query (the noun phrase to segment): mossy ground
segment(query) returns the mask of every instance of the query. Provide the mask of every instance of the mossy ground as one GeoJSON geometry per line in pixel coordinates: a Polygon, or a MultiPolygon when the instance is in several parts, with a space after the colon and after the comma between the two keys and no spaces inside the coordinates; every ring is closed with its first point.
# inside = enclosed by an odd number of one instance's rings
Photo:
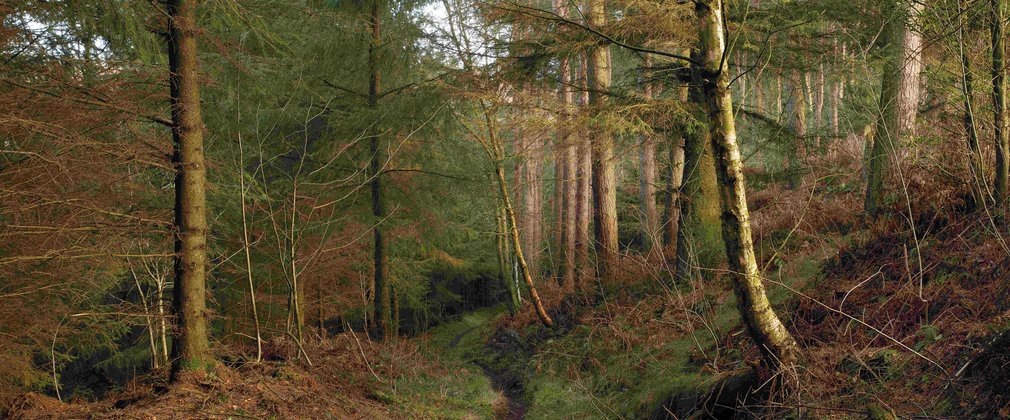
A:
{"type": "Polygon", "coordinates": [[[426,342],[419,347],[423,357],[442,367],[436,372],[424,372],[415,376],[402,376],[386,391],[385,399],[407,417],[468,419],[466,418],[492,418],[496,408],[501,406],[503,396],[495,390],[491,381],[474,362],[480,355],[490,333],[491,321],[506,311],[500,306],[480,309],[463,315],[459,320],[443,324],[434,328],[423,338],[426,342]]]}
{"type": "MultiPolygon", "coordinates": [[[[701,397],[719,381],[746,367],[739,347],[726,341],[740,338],[736,299],[723,283],[718,291],[697,297],[686,313],[676,308],[676,291],[658,291],[647,285],[620,288],[621,292],[604,299],[604,303],[581,314],[579,323],[564,335],[549,338],[540,343],[528,363],[507,362],[512,366],[526,369],[520,374],[529,378],[525,387],[530,406],[526,418],[643,418],[661,411],[671,398],[691,399],[701,397]]],[[[835,251],[828,245],[810,251],[782,264],[773,278],[796,289],[819,276],[821,262],[835,251]]],[[[794,295],[785,288],[771,284],[768,295],[774,306],[781,307],[794,295]]]]}

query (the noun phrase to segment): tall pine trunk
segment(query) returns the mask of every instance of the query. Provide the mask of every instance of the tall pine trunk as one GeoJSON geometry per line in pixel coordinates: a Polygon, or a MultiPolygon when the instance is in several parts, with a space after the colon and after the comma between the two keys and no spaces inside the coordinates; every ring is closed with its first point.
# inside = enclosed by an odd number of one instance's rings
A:
{"type": "Polygon", "coordinates": [[[708,108],[711,142],[716,155],[716,170],[718,174],[723,218],[722,229],[730,271],[734,273],[733,281],[738,307],[748,332],[764,356],[766,363],[771,366],[786,366],[796,363],[799,355],[798,345],[774,312],[768,300],[756,262],[750,229],[742,162],[736,138],[732,101],[729,89],[729,75],[723,58],[725,42],[721,0],[700,0],[696,2],[702,57],[703,88],[708,108]]]}
{"type": "MultiPolygon", "coordinates": [[[[642,232],[645,245],[650,255],[662,247],[661,238],[658,227],[659,221],[656,199],[656,145],[655,140],[651,135],[641,134],[639,141],[640,181],[640,195],[642,226],[642,232]]],[[[643,100],[647,102],[651,102],[653,95],[653,85],[650,80],[652,76],[646,72],[651,66],[651,57],[646,54],[644,62],[645,69],[641,76],[642,80],[643,100]]]]}
{"type": "MultiPolygon", "coordinates": [[[[559,209],[556,222],[559,228],[559,250],[561,266],[560,274],[562,288],[565,293],[573,293],[575,288],[576,217],[576,196],[577,192],[576,167],[576,147],[573,141],[571,122],[574,100],[573,96],[571,68],[568,56],[562,58],[559,65],[560,69],[559,100],[561,104],[561,111],[560,115],[561,127],[559,132],[560,164],[561,181],[557,185],[561,191],[557,198],[559,209]]],[[[568,17],[568,2],[561,0],[554,0],[554,7],[558,15],[564,18],[568,17]]]]}
{"type": "MultiPolygon", "coordinates": [[[[380,128],[375,128],[370,137],[370,158],[368,174],[370,178],[371,201],[373,220],[373,260],[374,278],[373,303],[374,335],[380,339],[396,331],[390,331],[392,323],[391,290],[388,280],[388,259],[382,223],[386,216],[383,192],[382,174],[385,161],[385,151],[382,141],[382,132],[380,128]]],[[[372,110],[377,109],[381,82],[381,75],[378,66],[378,52],[381,42],[381,0],[372,0],[368,23],[370,38],[368,54],[369,86],[368,105],[372,110]]]]}
{"type": "MultiPolygon", "coordinates": [[[[681,222],[682,190],[685,166],[685,145],[687,129],[686,124],[678,124],[670,140],[669,155],[670,165],[669,169],[663,228],[664,242],[664,258],[667,264],[676,263],[678,244],[677,239],[681,222]]],[[[677,97],[681,102],[686,104],[688,100],[688,85],[677,86],[677,97]]]]}
{"type": "Polygon", "coordinates": [[[204,162],[203,127],[200,98],[196,16],[197,0],[171,0],[166,4],[169,15],[169,38],[168,47],[174,148],[173,161],[176,170],[175,225],[176,232],[174,269],[175,273],[174,307],[177,323],[172,351],[173,360],[172,371],[174,378],[181,371],[207,369],[214,364],[208,341],[208,312],[206,304],[207,236],[208,227],[206,213],[206,167],[204,162]]]}
{"type": "Polygon", "coordinates": [[[789,188],[796,188],[802,177],[803,163],[806,157],[806,149],[805,145],[807,132],[806,115],[807,110],[806,101],[806,96],[804,88],[804,77],[799,71],[795,71],[792,83],[790,108],[793,130],[795,137],[795,142],[794,146],[791,150],[789,158],[789,180],[788,184],[789,188]]]}
{"type": "MultiPolygon", "coordinates": [[[[590,131],[583,126],[576,147],[576,213],[575,234],[577,279],[590,276],[593,271],[589,259],[589,253],[591,242],[590,226],[592,206],[592,194],[591,190],[592,168],[589,135],[590,131]]],[[[581,87],[579,97],[580,106],[585,110],[589,107],[588,72],[588,58],[584,55],[581,61],[579,80],[581,87]]],[[[580,286],[578,279],[575,285],[577,290],[580,286]]]]}
{"type": "MultiPolygon", "coordinates": [[[[608,127],[597,122],[592,129],[592,176],[594,236],[597,254],[598,275],[602,278],[612,278],[618,259],[618,239],[616,205],[616,182],[614,168],[614,154],[613,137],[608,127]]],[[[590,96],[593,109],[598,115],[606,111],[611,83],[611,61],[609,44],[590,47],[589,72],[590,96]]],[[[589,0],[588,24],[595,28],[602,27],[606,22],[606,13],[605,0],[589,0]]]]}
{"type": "Polygon", "coordinates": [[[878,214],[883,204],[884,180],[889,174],[892,160],[898,158],[900,147],[913,137],[919,96],[919,74],[922,68],[921,47],[921,35],[913,30],[914,23],[921,9],[921,3],[908,0],[893,0],[888,4],[893,10],[893,15],[888,21],[885,33],[887,61],[884,66],[876,128],[869,156],[867,156],[867,186],[864,204],[864,210],[871,215],[878,214]]]}

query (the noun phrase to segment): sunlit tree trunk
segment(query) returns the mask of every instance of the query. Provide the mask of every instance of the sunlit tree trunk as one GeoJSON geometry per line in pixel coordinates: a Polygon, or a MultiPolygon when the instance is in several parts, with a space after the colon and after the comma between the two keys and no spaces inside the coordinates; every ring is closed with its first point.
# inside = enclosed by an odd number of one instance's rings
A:
{"type": "MultiPolygon", "coordinates": [[[[656,201],[656,144],[653,136],[642,134],[639,140],[640,180],[640,197],[643,238],[650,254],[654,251],[661,249],[661,238],[658,227],[659,219],[656,201]]],[[[650,80],[652,76],[643,72],[642,79],[643,100],[649,103],[652,99],[653,93],[653,85],[650,80]]],[[[644,65],[647,70],[652,64],[650,55],[646,55],[644,65]]]]}
{"type": "Polygon", "coordinates": [[[995,199],[998,207],[1002,208],[1006,205],[1007,194],[1010,159],[1010,118],[1007,113],[1008,101],[1007,94],[1006,59],[1005,32],[1006,0],[991,0],[992,18],[992,67],[996,157],[995,166],[995,199]]]}
{"type": "MultiPolygon", "coordinates": [[[[369,138],[370,158],[368,174],[370,179],[371,202],[373,219],[373,267],[374,271],[373,310],[373,334],[380,339],[389,334],[396,334],[390,329],[392,321],[391,291],[388,279],[388,260],[383,225],[386,214],[383,192],[383,168],[386,158],[381,129],[375,128],[369,138]]],[[[369,84],[368,104],[371,109],[377,109],[381,82],[381,75],[378,66],[378,52],[381,45],[381,0],[372,0],[368,23],[370,38],[368,54],[369,84]]]]}
{"type": "MultiPolygon", "coordinates": [[[[562,175],[559,185],[561,192],[558,196],[558,200],[561,211],[557,212],[560,244],[561,276],[562,289],[566,293],[574,293],[576,272],[575,268],[577,207],[576,203],[577,187],[577,164],[576,147],[573,139],[570,121],[573,113],[574,97],[571,69],[569,59],[566,55],[559,62],[560,72],[559,100],[561,105],[560,155],[560,171],[562,175]]],[[[563,18],[567,18],[569,9],[567,1],[561,0],[554,0],[554,7],[557,14],[563,18]]]]}
{"type": "Polygon", "coordinates": [[[775,101],[776,121],[781,122],[783,117],[783,83],[781,71],[780,70],[775,72],[775,92],[776,96],[775,101]]]}
{"type": "Polygon", "coordinates": [[[816,84],[814,114],[814,124],[813,129],[815,133],[815,147],[819,150],[821,146],[821,137],[823,117],[823,111],[825,99],[825,80],[824,67],[823,63],[819,65],[819,69],[816,78],[816,84]]]}
{"type": "Polygon", "coordinates": [[[804,78],[799,71],[796,71],[791,82],[791,101],[789,105],[790,116],[795,136],[795,142],[794,147],[790,149],[789,176],[789,180],[788,184],[790,188],[796,188],[803,171],[802,163],[806,157],[806,149],[805,145],[807,129],[806,118],[806,97],[803,85],[804,83],[804,78]]]}
{"type": "Polygon", "coordinates": [[[530,299],[533,303],[535,311],[543,324],[549,327],[553,325],[553,321],[546,311],[535,286],[531,272],[525,260],[523,248],[520,242],[520,235],[516,225],[516,216],[511,202],[501,158],[504,153],[499,153],[496,165],[496,174],[505,211],[506,218],[509,226],[514,254],[517,260],[522,275],[530,291],[530,299]]]}
{"type": "Polygon", "coordinates": [[[888,19],[884,35],[886,41],[885,54],[888,58],[883,68],[880,102],[873,141],[868,158],[867,186],[864,204],[864,210],[871,215],[878,214],[883,204],[884,180],[889,173],[892,160],[898,158],[900,148],[913,137],[919,97],[919,83],[922,66],[921,47],[922,42],[921,35],[914,30],[915,22],[922,7],[921,3],[908,0],[890,0],[887,5],[893,12],[893,16],[888,19]]]}
{"type": "Polygon", "coordinates": [[[708,107],[711,140],[716,156],[716,170],[718,174],[723,218],[722,231],[739,310],[749,333],[764,356],[767,364],[773,366],[789,366],[798,360],[798,345],[774,312],[768,300],[757,265],[752,242],[743,173],[743,166],[736,138],[732,101],[729,89],[729,75],[723,58],[725,42],[721,0],[699,0],[696,4],[696,12],[699,19],[699,34],[703,61],[702,65],[703,87],[708,107]]]}
{"type": "Polygon", "coordinates": [[[196,13],[198,0],[171,0],[166,4],[169,15],[169,37],[168,48],[174,148],[173,161],[176,170],[175,225],[176,232],[174,269],[175,273],[174,307],[177,323],[172,350],[173,360],[172,373],[175,378],[180,371],[208,369],[214,364],[208,341],[208,312],[206,304],[207,236],[208,227],[206,215],[206,170],[203,145],[203,120],[201,112],[198,60],[196,13]]]}
{"type": "MultiPolygon", "coordinates": [[[[592,206],[592,194],[591,190],[592,168],[589,135],[589,130],[584,127],[580,133],[576,148],[576,222],[575,226],[576,234],[576,290],[580,287],[580,279],[590,277],[594,271],[589,260],[591,240],[590,226],[592,206]]],[[[579,82],[581,86],[579,97],[579,102],[584,111],[589,105],[588,74],[588,59],[584,55],[580,67],[579,82]]]]}
{"type": "MultiPolygon", "coordinates": [[[[616,182],[614,168],[614,154],[613,137],[609,128],[597,122],[592,128],[591,144],[594,236],[597,254],[598,275],[602,278],[612,278],[618,259],[618,239],[616,205],[616,182]]],[[[595,113],[606,112],[611,81],[611,57],[609,45],[597,45],[590,48],[589,71],[590,97],[595,113]]],[[[602,27],[606,22],[606,13],[605,0],[589,0],[588,23],[591,27],[602,27]]]]}

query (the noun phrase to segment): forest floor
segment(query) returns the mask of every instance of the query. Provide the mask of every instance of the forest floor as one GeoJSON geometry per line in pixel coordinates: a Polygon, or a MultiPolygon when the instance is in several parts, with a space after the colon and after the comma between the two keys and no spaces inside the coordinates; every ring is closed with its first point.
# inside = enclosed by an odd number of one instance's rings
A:
{"type": "MultiPolygon", "coordinates": [[[[345,333],[305,346],[313,365],[297,359],[292,345],[279,340],[268,345],[266,362],[223,365],[213,374],[187,378],[181,386],[168,387],[157,375],[136,381],[103,401],[63,403],[34,393],[22,396],[8,414],[14,418],[152,418],[163,417],[248,418],[645,418],[724,417],[733,415],[856,418],[879,416],[979,418],[1010,416],[1010,334],[1010,282],[1010,249],[991,219],[979,213],[960,214],[939,199],[909,204],[907,216],[896,203],[891,215],[872,222],[859,219],[859,196],[841,180],[789,191],[773,186],[750,196],[758,258],[767,278],[771,302],[802,346],[806,357],[789,394],[769,392],[768,374],[753,362],[760,357],[741,327],[727,276],[716,274],[702,286],[670,282],[654,265],[633,257],[625,257],[626,280],[592,285],[585,294],[549,302],[558,327],[545,330],[529,310],[510,317],[501,305],[470,312],[419,337],[373,342],[362,334],[345,333]]],[[[919,187],[943,193],[936,185],[919,187]]]]}

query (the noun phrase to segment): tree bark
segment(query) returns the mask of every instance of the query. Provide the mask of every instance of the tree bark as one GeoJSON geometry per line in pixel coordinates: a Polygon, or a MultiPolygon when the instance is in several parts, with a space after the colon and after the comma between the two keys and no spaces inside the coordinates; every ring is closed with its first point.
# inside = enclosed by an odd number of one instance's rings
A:
{"type": "Polygon", "coordinates": [[[816,81],[817,79],[816,85],[814,113],[814,124],[813,129],[815,133],[815,146],[819,152],[821,145],[821,139],[823,116],[823,111],[825,99],[825,81],[824,66],[822,62],[819,66],[816,81]]]}
{"type": "Polygon", "coordinates": [[[1006,0],[991,0],[992,18],[992,67],[996,154],[995,163],[995,197],[997,208],[1001,209],[1005,206],[1010,172],[1008,168],[1010,164],[1010,116],[1006,113],[1008,108],[1005,45],[1005,25],[1003,20],[1006,16],[1006,0]]]}
{"type": "Polygon", "coordinates": [[[795,135],[795,147],[790,151],[789,178],[788,186],[793,189],[797,187],[802,174],[803,168],[801,162],[803,162],[806,156],[806,149],[805,145],[807,129],[806,118],[806,97],[803,86],[804,82],[804,78],[800,72],[796,70],[792,82],[792,88],[791,92],[792,100],[790,104],[792,113],[793,131],[795,135]]]}
{"type": "Polygon", "coordinates": [[[203,145],[203,120],[201,112],[198,60],[196,13],[198,2],[194,0],[171,0],[166,4],[169,15],[169,38],[168,47],[174,148],[173,163],[176,169],[175,226],[176,231],[174,267],[175,275],[174,304],[177,326],[172,351],[173,360],[172,377],[176,379],[181,371],[208,369],[214,364],[208,341],[208,312],[206,304],[207,236],[208,227],[206,215],[206,170],[203,145]]]}
{"type": "MultiPolygon", "coordinates": [[[[680,226],[681,213],[682,191],[685,163],[685,149],[686,127],[680,124],[674,132],[670,142],[669,153],[670,166],[663,225],[664,235],[664,258],[667,264],[676,264],[676,260],[678,245],[677,239],[680,226]]],[[[677,95],[681,102],[686,104],[688,100],[688,86],[677,86],[677,95]]]]}
{"type": "Polygon", "coordinates": [[[499,159],[496,163],[496,173],[505,210],[507,219],[511,233],[512,243],[514,249],[514,253],[525,281],[530,291],[530,297],[534,305],[535,311],[543,324],[549,327],[553,325],[553,321],[546,311],[539,296],[525,258],[523,248],[520,242],[520,237],[519,232],[516,226],[516,216],[510,200],[503,166],[499,159]]]}
{"type": "MultiPolygon", "coordinates": [[[[642,226],[642,232],[645,245],[649,255],[662,248],[661,238],[659,230],[659,220],[656,202],[656,146],[655,141],[650,135],[642,134],[639,140],[640,180],[640,195],[642,226]]],[[[652,77],[643,71],[642,79],[643,101],[648,102],[652,101],[653,91],[653,84],[648,80],[652,77]]],[[[643,64],[647,70],[651,66],[651,57],[647,54],[643,64]]]]}
{"type": "MultiPolygon", "coordinates": [[[[592,275],[593,270],[589,261],[589,252],[591,241],[590,227],[592,203],[591,181],[592,177],[592,168],[589,135],[588,129],[583,128],[580,134],[580,138],[576,147],[576,217],[575,232],[577,278],[575,288],[579,289],[581,285],[579,279],[592,275]]],[[[588,57],[584,55],[581,62],[579,80],[581,85],[580,94],[580,104],[584,109],[588,108],[590,102],[588,84],[588,57]]]]}
{"type": "Polygon", "coordinates": [[[901,145],[913,137],[919,96],[919,74],[922,68],[921,47],[921,35],[913,30],[918,15],[921,9],[921,3],[908,0],[894,0],[888,4],[893,9],[894,17],[888,20],[885,36],[887,42],[885,55],[890,58],[885,64],[882,76],[881,93],[875,133],[868,158],[867,186],[864,204],[864,210],[872,216],[878,215],[883,203],[884,178],[890,173],[891,160],[896,158],[901,145]]]}
{"type": "MultiPolygon", "coordinates": [[[[594,238],[596,246],[598,274],[601,279],[612,278],[618,258],[618,239],[616,205],[616,182],[614,170],[614,159],[613,138],[607,126],[595,126],[593,130],[591,151],[592,155],[592,174],[594,238]]],[[[609,45],[597,45],[590,48],[589,70],[590,96],[594,111],[598,113],[605,112],[611,83],[611,60],[609,45]]],[[[606,22],[605,0],[589,0],[588,25],[595,28],[602,27],[606,22]]]]}
{"type": "Polygon", "coordinates": [[[964,45],[963,33],[966,22],[959,1],[959,24],[957,32],[957,40],[960,56],[962,98],[964,103],[963,116],[963,125],[965,130],[968,150],[968,159],[969,173],[971,177],[971,193],[972,201],[968,206],[972,208],[979,205],[984,205],[984,201],[987,194],[986,190],[984,170],[982,166],[983,161],[981,153],[976,125],[973,101],[973,79],[967,52],[964,45]]]}
{"type": "MultiPolygon", "coordinates": [[[[382,171],[386,159],[384,147],[382,143],[382,130],[376,126],[371,135],[369,141],[370,151],[369,174],[373,223],[373,267],[374,271],[373,316],[373,335],[381,339],[391,332],[392,314],[390,290],[388,279],[388,260],[383,225],[386,214],[383,194],[382,171]]],[[[381,44],[381,0],[372,0],[368,23],[370,38],[368,53],[369,85],[368,105],[372,110],[377,109],[381,82],[381,75],[378,66],[378,50],[381,44]]]]}
{"type": "MultiPolygon", "coordinates": [[[[675,275],[677,279],[688,281],[700,281],[702,277],[701,268],[716,268],[722,263],[725,256],[722,250],[724,246],[721,236],[721,229],[718,180],[715,170],[715,164],[712,144],[709,140],[709,133],[702,130],[692,130],[686,133],[684,149],[684,165],[682,175],[680,214],[677,239],[675,275]]],[[[688,98],[692,104],[705,104],[704,93],[701,88],[703,80],[702,68],[692,65],[692,84],[688,91],[688,98]]],[[[700,59],[699,50],[691,53],[697,63],[700,59]]],[[[706,118],[703,114],[697,118],[706,118]]]]}
{"type": "Polygon", "coordinates": [[[729,75],[723,58],[725,42],[721,0],[701,0],[696,3],[703,63],[703,85],[709,113],[711,142],[717,156],[716,167],[720,183],[721,203],[723,218],[722,230],[737,300],[738,308],[749,333],[764,356],[766,363],[771,366],[788,366],[798,361],[799,351],[798,345],[774,312],[768,300],[757,265],[752,242],[741,157],[737,143],[731,95],[729,89],[729,75]]]}
{"type": "MultiPolygon", "coordinates": [[[[557,199],[560,209],[557,213],[557,224],[559,228],[559,250],[561,266],[560,274],[562,289],[565,293],[572,293],[575,289],[576,217],[576,197],[577,193],[576,166],[576,146],[574,145],[570,121],[572,116],[574,97],[573,97],[571,68],[569,60],[567,55],[560,60],[560,79],[558,95],[561,104],[559,140],[561,181],[557,185],[561,191],[557,199]]],[[[567,18],[569,9],[567,1],[561,0],[555,0],[553,4],[557,14],[563,18],[567,18]]]]}

